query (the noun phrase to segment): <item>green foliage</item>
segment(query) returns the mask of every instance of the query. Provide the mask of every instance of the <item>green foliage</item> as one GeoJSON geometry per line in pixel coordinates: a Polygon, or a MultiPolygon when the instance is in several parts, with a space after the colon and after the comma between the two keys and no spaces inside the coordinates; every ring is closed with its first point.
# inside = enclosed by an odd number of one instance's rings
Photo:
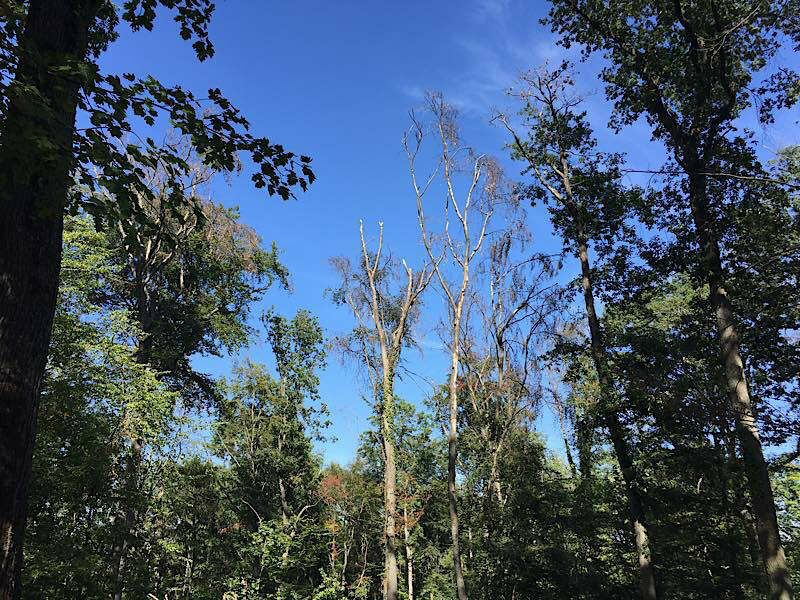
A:
{"type": "Polygon", "coordinates": [[[110,519],[122,487],[118,474],[130,437],[144,438],[154,449],[153,461],[157,450],[175,435],[172,408],[177,397],[161,381],[158,373],[137,361],[133,344],[138,332],[135,323],[125,311],[105,311],[91,301],[115,272],[104,237],[96,232],[85,218],[68,220],[61,291],[62,301],[55,320],[50,356],[39,411],[39,427],[28,529],[27,565],[28,597],[98,597],[105,594],[107,582],[96,575],[107,570],[107,556],[113,534],[110,519]]]}
{"type": "MultiPolygon", "coordinates": [[[[566,46],[579,43],[585,55],[601,52],[614,129],[644,118],[671,153],[658,184],[646,192],[625,182],[626,156],[601,151],[574,88],[570,65],[525,74],[521,113],[524,135],[499,115],[513,137],[512,156],[526,164],[515,198],[545,203],[564,250],[551,258],[536,253],[515,204],[485,244],[487,257],[471,279],[460,335],[456,496],[464,575],[472,599],[635,598],[638,572],[628,499],[631,489],[642,497],[661,598],[747,600],[767,595],[742,447],[725,387],[709,294],[708,266],[698,248],[696,207],[687,201],[695,177],[701,174],[710,230],[719,246],[727,296],[736,308],[747,379],[776,497],[775,506],[790,567],[796,571],[800,541],[799,410],[800,148],[791,146],[763,165],[750,135],[735,120],[756,105],[763,122],[797,100],[797,75],[772,65],[782,44],[799,36],[797,1],[711,3],[553,0],[548,21],[566,46]],[[606,365],[598,367],[573,294],[581,288],[559,274],[569,254],[590,254],[606,365]],[[636,477],[626,484],[607,428],[610,411],[624,428],[636,477]],[[540,432],[549,403],[563,439],[540,432]]],[[[243,360],[225,381],[197,371],[192,360],[199,355],[227,356],[245,350],[255,334],[251,309],[274,283],[289,287],[276,245],[266,248],[236,212],[202,195],[208,177],[249,164],[255,184],[286,199],[313,181],[308,160],[251,133],[244,117],[215,89],[206,100],[148,77],[100,74],[98,60],[124,20],[135,30],[152,28],[159,17],[171,15],[201,61],[214,55],[207,33],[214,8],[209,0],[128,0],[120,6],[85,0],[74,4],[91,17],[88,59],[54,66],[60,76],[78,77],[89,126],[74,138],[75,190],[65,228],[59,302],[41,398],[27,529],[24,599],[135,598],[222,600],[374,600],[384,594],[384,436],[391,436],[397,459],[396,524],[400,598],[408,600],[409,571],[418,600],[454,598],[446,433],[448,391],[437,382],[424,402],[382,401],[380,347],[365,266],[335,259],[342,284],[331,293],[335,304],[347,304],[359,323],[337,346],[366,363],[377,411],[351,465],[324,464],[313,448],[330,423],[319,380],[327,360],[323,329],[305,309],[288,318],[269,309],[259,319],[272,352],[269,365],[243,360]],[[135,128],[167,123],[178,132],[162,144],[130,135],[135,128]]],[[[405,275],[385,249],[380,260],[363,246],[374,276],[378,318],[388,333],[407,318],[389,368],[402,366],[399,348],[416,343],[412,326],[433,321],[419,302],[404,316],[405,275]]],[[[21,56],[17,44],[27,4],[13,1],[4,8],[0,47],[0,110],[7,110],[10,87],[5,83],[21,56]]],[[[42,115],[53,108],[30,96],[42,115]]]]}
{"type": "MultiPolygon", "coordinates": [[[[201,61],[213,56],[214,49],[208,33],[215,6],[210,0],[128,0],[120,6],[105,0],[80,0],[74,7],[78,39],[88,37],[88,48],[84,57],[54,57],[50,75],[79,84],[78,108],[90,126],[77,130],[70,149],[59,147],[44,134],[36,142],[56,158],[68,156],[74,179],[79,182],[67,204],[73,213],[83,209],[96,217],[97,222],[112,226],[134,217],[144,226],[151,225],[146,214],[140,211],[142,199],[152,201],[155,197],[146,174],[150,168],[163,170],[166,196],[172,210],[191,209],[198,218],[204,218],[199,206],[188,203],[181,180],[193,169],[179,145],[158,143],[142,131],[166,123],[186,138],[204,165],[216,172],[233,173],[249,163],[253,185],[286,200],[293,196],[293,188],[305,189],[315,178],[308,156],[298,156],[266,138],[252,135],[247,118],[215,87],[200,95],[177,85],[166,85],[149,75],[102,73],[98,58],[118,36],[124,22],[134,31],[154,29],[158,16],[171,15],[179,27],[179,36],[191,42],[196,55],[201,61]],[[241,160],[242,154],[250,158],[247,164],[241,160]]],[[[22,80],[9,84],[25,51],[19,43],[27,10],[26,3],[14,0],[3,12],[3,27],[0,31],[0,72],[3,83],[1,108],[5,111],[11,97],[42,114],[60,114],[61,106],[50,106],[36,88],[22,80]]],[[[24,162],[25,148],[19,148],[22,157],[18,162],[19,169],[34,168],[24,162]]]]}

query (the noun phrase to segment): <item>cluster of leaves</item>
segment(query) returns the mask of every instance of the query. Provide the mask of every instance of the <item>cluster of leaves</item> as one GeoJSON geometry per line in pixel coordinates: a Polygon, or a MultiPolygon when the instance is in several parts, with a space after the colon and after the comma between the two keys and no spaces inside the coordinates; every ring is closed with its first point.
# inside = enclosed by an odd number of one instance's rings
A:
{"type": "MultiPolygon", "coordinates": [[[[165,176],[164,190],[173,210],[194,208],[198,219],[204,215],[198,206],[188,203],[182,181],[192,168],[177,145],[159,143],[141,130],[161,126],[171,127],[188,139],[203,164],[215,171],[229,173],[241,170],[245,155],[252,166],[251,178],[255,186],[286,200],[292,197],[294,188],[306,189],[315,179],[308,156],[299,156],[267,138],[252,135],[249,120],[216,88],[209,89],[206,94],[199,95],[178,85],[167,85],[148,75],[102,73],[98,58],[118,36],[123,22],[134,31],[153,28],[158,19],[172,14],[182,38],[191,42],[197,58],[202,61],[214,55],[214,47],[208,35],[215,4],[209,0],[128,0],[121,7],[105,0],[83,0],[73,8],[88,32],[88,51],[83,59],[63,62],[54,69],[60,81],[75,82],[79,85],[78,108],[80,120],[88,125],[77,130],[70,148],[51,147],[54,155],[71,157],[73,176],[81,185],[75,187],[67,205],[74,214],[85,209],[101,223],[114,224],[134,216],[143,220],[147,214],[137,210],[143,199],[153,200],[154,194],[147,177],[148,171],[159,169],[165,176]]],[[[0,37],[0,78],[3,103],[14,97],[42,114],[58,113],[59,107],[52,107],[28,85],[11,84],[22,53],[27,51],[19,42],[27,11],[26,3],[16,0],[3,9],[0,37]]]]}

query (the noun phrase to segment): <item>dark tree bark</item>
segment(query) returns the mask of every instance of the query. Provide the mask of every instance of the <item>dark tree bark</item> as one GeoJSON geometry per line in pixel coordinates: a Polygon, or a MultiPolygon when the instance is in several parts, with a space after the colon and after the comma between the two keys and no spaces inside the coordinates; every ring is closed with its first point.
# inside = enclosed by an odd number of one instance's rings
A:
{"type": "Polygon", "coordinates": [[[8,106],[0,135],[0,334],[0,600],[19,598],[22,553],[39,389],[45,366],[58,288],[64,213],[73,154],[72,149],[80,79],[74,69],[86,56],[88,31],[99,0],[31,0],[19,47],[17,75],[8,92],[8,106]]]}

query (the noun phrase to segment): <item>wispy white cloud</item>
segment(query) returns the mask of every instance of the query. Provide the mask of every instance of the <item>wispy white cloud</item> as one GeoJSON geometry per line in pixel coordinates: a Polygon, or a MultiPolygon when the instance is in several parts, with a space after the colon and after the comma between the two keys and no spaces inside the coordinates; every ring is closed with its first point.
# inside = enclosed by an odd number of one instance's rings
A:
{"type": "Polygon", "coordinates": [[[474,19],[480,22],[493,21],[503,20],[506,16],[511,4],[511,0],[475,0],[471,13],[474,19]]]}
{"type": "Polygon", "coordinates": [[[423,100],[426,93],[426,89],[420,86],[416,85],[400,85],[399,88],[401,93],[407,97],[415,102],[419,102],[423,100]]]}
{"type": "Polygon", "coordinates": [[[401,92],[416,102],[429,87],[441,90],[452,104],[464,113],[474,116],[486,116],[494,107],[502,107],[507,101],[506,91],[515,86],[519,73],[547,62],[558,62],[567,55],[567,50],[555,44],[555,38],[537,26],[536,19],[520,0],[473,0],[467,4],[468,18],[472,25],[450,40],[461,52],[464,58],[461,67],[447,76],[446,80],[401,86],[401,92]]]}

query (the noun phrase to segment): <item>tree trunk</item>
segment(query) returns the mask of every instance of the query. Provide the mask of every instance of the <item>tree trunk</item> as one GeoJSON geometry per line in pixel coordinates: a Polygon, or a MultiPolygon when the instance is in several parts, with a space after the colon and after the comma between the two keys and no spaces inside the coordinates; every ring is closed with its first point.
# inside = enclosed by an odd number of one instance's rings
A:
{"type": "MultiPolygon", "coordinates": [[[[291,510],[288,501],[287,493],[284,481],[282,477],[278,477],[278,481],[281,509],[281,517],[283,526],[285,530],[288,530],[290,519],[291,510]]],[[[278,435],[278,451],[282,456],[283,450],[283,434],[278,435]]],[[[284,561],[287,555],[284,552],[284,561]]],[[[286,552],[288,552],[288,548],[287,546],[286,552]]]]}
{"type": "Polygon", "coordinates": [[[758,592],[766,595],[768,586],[766,579],[766,575],[763,564],[760,558],[760,551],[757,531],[752,519],[751,512],[747,507],[739,509],[739,517],[747,539],[747,550],[751,566],[757,577],[754,582],[754,586],[758,592]]]}
{"type": "Polygon", "coordinates": [[[499,457],[500,445],[498,445],[493,454],[491,471],[490,472],[491,488],[498,505],[502,506],[504,503],[504,499],[502,483],[500,479],[499,468],[499,457]]]}
{"type": "Polygon", "coordinates": [[[593,477],[594,465],[592,449],[594,441],[594,434],[593,436],[594,425],[591,418],[587,415],[582,415],[577,418],[576,429],[576,443],[578,451],[578,468],[580,476],[580,486],[584,486],[590,484],[593,477]]]}
{"type": "Polygon", "coordinates": [[[620,421],[617,411],[609,406],[611,390],[611,383],[607,369],[606,351],[602,339],[602,332],[596,312],[587,244],[581,232],[578,241],[579,258],[581,265],[583,294],[590,332],[592,357],[599,381],[601,398],[601,409],[623,477],[628,498],[630,517],[632,522],[639,567],[639,588],[641,597],[646,600],[654,600],[658,598],[656,583],[656,575],[649,545],[649,537],[642,500],[638,488],[638,475],[632,460],[625,434],[624,426],[620,421]]]}
{"type": "Polygon", "coordinates": [[[396,551],[396,465],[394,441],[392,435],[392,426],[393,387],[392,383],[393,375],[393,370],[385,371],[383,386],[383,403],[381,413],[382,440],[385,460],[384,469],[385,548],[385,583],[384,596],[385,600],[396,600],[398,593],[398,569],[396,551]]]}
{"type": "Polygon", "coordinates": [[[88,27],[95,9],[95,1],[31,0],[24,29],[19,42],[19,61],[15,80],[8,90],[8,105],[0,136],[0,318],[0,600],[19,598],[23,543],[35,432],[39,388],[45,366],[57,296],[63,229],[63,216],[73,158],[72,149],[80,78],[77,74],[57,75],[58,71],[85,58],[88,27]]]}
{"type": "MultiPolygon", "coordinates": [[[[127,535],[123,535],[114,546],[112,564],[113,562],[113,589],[114,593],[113,600],[121,600],[124,589],[124,578],[122,575],[125,568],[125,559],[129,545],[127,535]]],[[[128,518],[128,514],[126,514],[125,523],[128,532],[132,523],[128,518]]]]}
{"type": "MultiPolygon", "coordinates": [[[[715,449],[718,455],[721,493],[721,499],[720,508],[723,515],[730,517],[732,521],[739,522],[734,507],[732,507],[729,496],[731,485],[732,476],[730,468],[731,463],[735,460],[735,456],[728,456],[726,443],[729,436],[721,427],[718,435],[713,436],[715,449]]],[[[745,600],[741,567],[739,559],[741,552],[740,537],[737,531],[729,531],[724,535],[727,564],[727,570],[732,581],[734,600],[745,600]]]]}
{"type": "Polygon", "coordinates": [[[703,169],[688,169],[690,203],[697,236],[705,264],[711,304],[715,312],[718,336],[721,349],[729,400],[735,418],[737,438],[741,447],[744,466],[749,488],[763,564],[769,584],[771,600],[791,600],[794,596],[788,567],[780,537],[772,487],[754,414],[742,358],[739,347],[739,337],[731,304],[726,287],[719,245],[710,221],[705,176],[699,174],[703,169]]]}
{"type": "Polygon", "coordinates": [[[448,503],[451,526],[451,532],[453,556],[454,576],[458,600],[468,600],[466,586],[462,567],[459,538],[459,520],[458,516],[456,478],[457,456],[458,397],[457,382],[460,348],[459,342],[461,309],[463,302],[463,288],[461,298],[455,312],[453,328],[451,371],[449,381],[449,424],[448,447],[448,503]]]}

